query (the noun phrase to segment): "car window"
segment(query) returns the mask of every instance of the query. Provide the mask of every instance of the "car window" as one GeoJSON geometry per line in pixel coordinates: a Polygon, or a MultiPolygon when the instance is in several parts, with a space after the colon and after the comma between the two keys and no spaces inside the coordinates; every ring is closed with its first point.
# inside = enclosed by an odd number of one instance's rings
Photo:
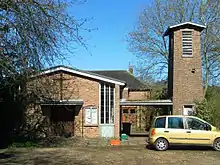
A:
{"type": "Polygon", "coordinates": [[[207,128],[206,129],[207,124],[195,118],[186,118],[186,122],[188,126],[188,129],[197,130],[206,130],[207,128]]]}
{"type": "Polygon", "coordinates": [[[165,128],[166,118],[167,117],[159,117],[161,118],[157,118],[154,125],[155,128],[165,128]]]}
{"type": "Polygon", "coordinates": [[[168,117],[168,128],[179,129],[184,129],[183,120],[183,118],[179,117],[168,117]]]}

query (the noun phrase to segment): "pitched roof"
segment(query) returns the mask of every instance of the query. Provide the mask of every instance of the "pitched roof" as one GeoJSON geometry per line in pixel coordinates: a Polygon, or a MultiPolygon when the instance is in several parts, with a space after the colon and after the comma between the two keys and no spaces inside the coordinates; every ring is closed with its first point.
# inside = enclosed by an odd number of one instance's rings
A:
{"type": "Polygon", "coordinates": [[[124,85],[127,83],[124,81],[119,79],[113,78],[115,77],[110,77],[92,72],[81,70],[65,66],[61,66],[63,65],[59,66],[52,67],[41,72],[37,76],[48,74],[60,71],[64,71],[66,72],[75,74],[91,78],[102,81],[116,84],[120,85],[124,85]]]}
{"type": "Polygon", "coordinates": [[[126,82],[126,86],[131,89],[136,90],[149,90],[149,87],[143,83],[135,77],[132,74],[125,70],[92,70],[94,71],[89,71],[100,75],[102,75],[110,77],[126,82]]]}
{"type": "Polygon", "coordinates": [[[185,23],[176,24],[178,25],[169,26],[164,34],[164,36],[166,36],[170,34],[170,32],[171,32],[179,28],[184,27],[196,28],[200,30],[201,32],[205,27],[206,29],[206,26],[190,22],[183,22],[185,23]]]}

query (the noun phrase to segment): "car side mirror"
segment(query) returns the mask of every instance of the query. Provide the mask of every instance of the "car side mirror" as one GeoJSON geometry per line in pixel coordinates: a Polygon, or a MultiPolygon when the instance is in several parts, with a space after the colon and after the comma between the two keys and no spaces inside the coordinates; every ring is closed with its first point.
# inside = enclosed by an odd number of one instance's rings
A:
{"type": "Polygon", "coordinates": [[[204,126],[205,130],[210,131],[211,131],[211,126],[209,124],[205,123],[204,126]]]}

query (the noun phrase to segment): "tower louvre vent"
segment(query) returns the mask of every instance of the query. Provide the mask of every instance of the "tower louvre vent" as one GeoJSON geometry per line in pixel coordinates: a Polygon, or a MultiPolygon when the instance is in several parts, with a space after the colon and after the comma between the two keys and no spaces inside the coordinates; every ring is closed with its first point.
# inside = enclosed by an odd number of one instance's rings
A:
{"type": "Polygon", "coordinates": [[[192,51],[192,33],[194,32],[190,31],[182,31],[182,56],[187,57],[191,57],[193,56],[192,51]]]}

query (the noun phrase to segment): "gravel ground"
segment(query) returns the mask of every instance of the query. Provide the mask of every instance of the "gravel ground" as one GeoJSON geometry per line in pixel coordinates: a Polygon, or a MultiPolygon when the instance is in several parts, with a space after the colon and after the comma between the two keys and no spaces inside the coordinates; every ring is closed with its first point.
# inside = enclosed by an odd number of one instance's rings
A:
{"type": "Polygon", "coordinates": [[[192,150],[186,149],[182,150],[178,149],[171,149],[164,152],[160,152],[152,150],[147,149],[142,145],[138,146],[130,146],[108,147],[79,147],[71,148],[73,147],[59,148],[12,148],[1,152],[6,154],[0,157],[0,165],[6,164],[11,165],[15,164],[22,165],[52,165],[54,164],[59,165],[63,164],[68,165],[156,165],[165,164],[170,165],[174,164],[183,165],[220,165],[220,152],[217,152],[210,149],[196,149],[192,150]]]}

